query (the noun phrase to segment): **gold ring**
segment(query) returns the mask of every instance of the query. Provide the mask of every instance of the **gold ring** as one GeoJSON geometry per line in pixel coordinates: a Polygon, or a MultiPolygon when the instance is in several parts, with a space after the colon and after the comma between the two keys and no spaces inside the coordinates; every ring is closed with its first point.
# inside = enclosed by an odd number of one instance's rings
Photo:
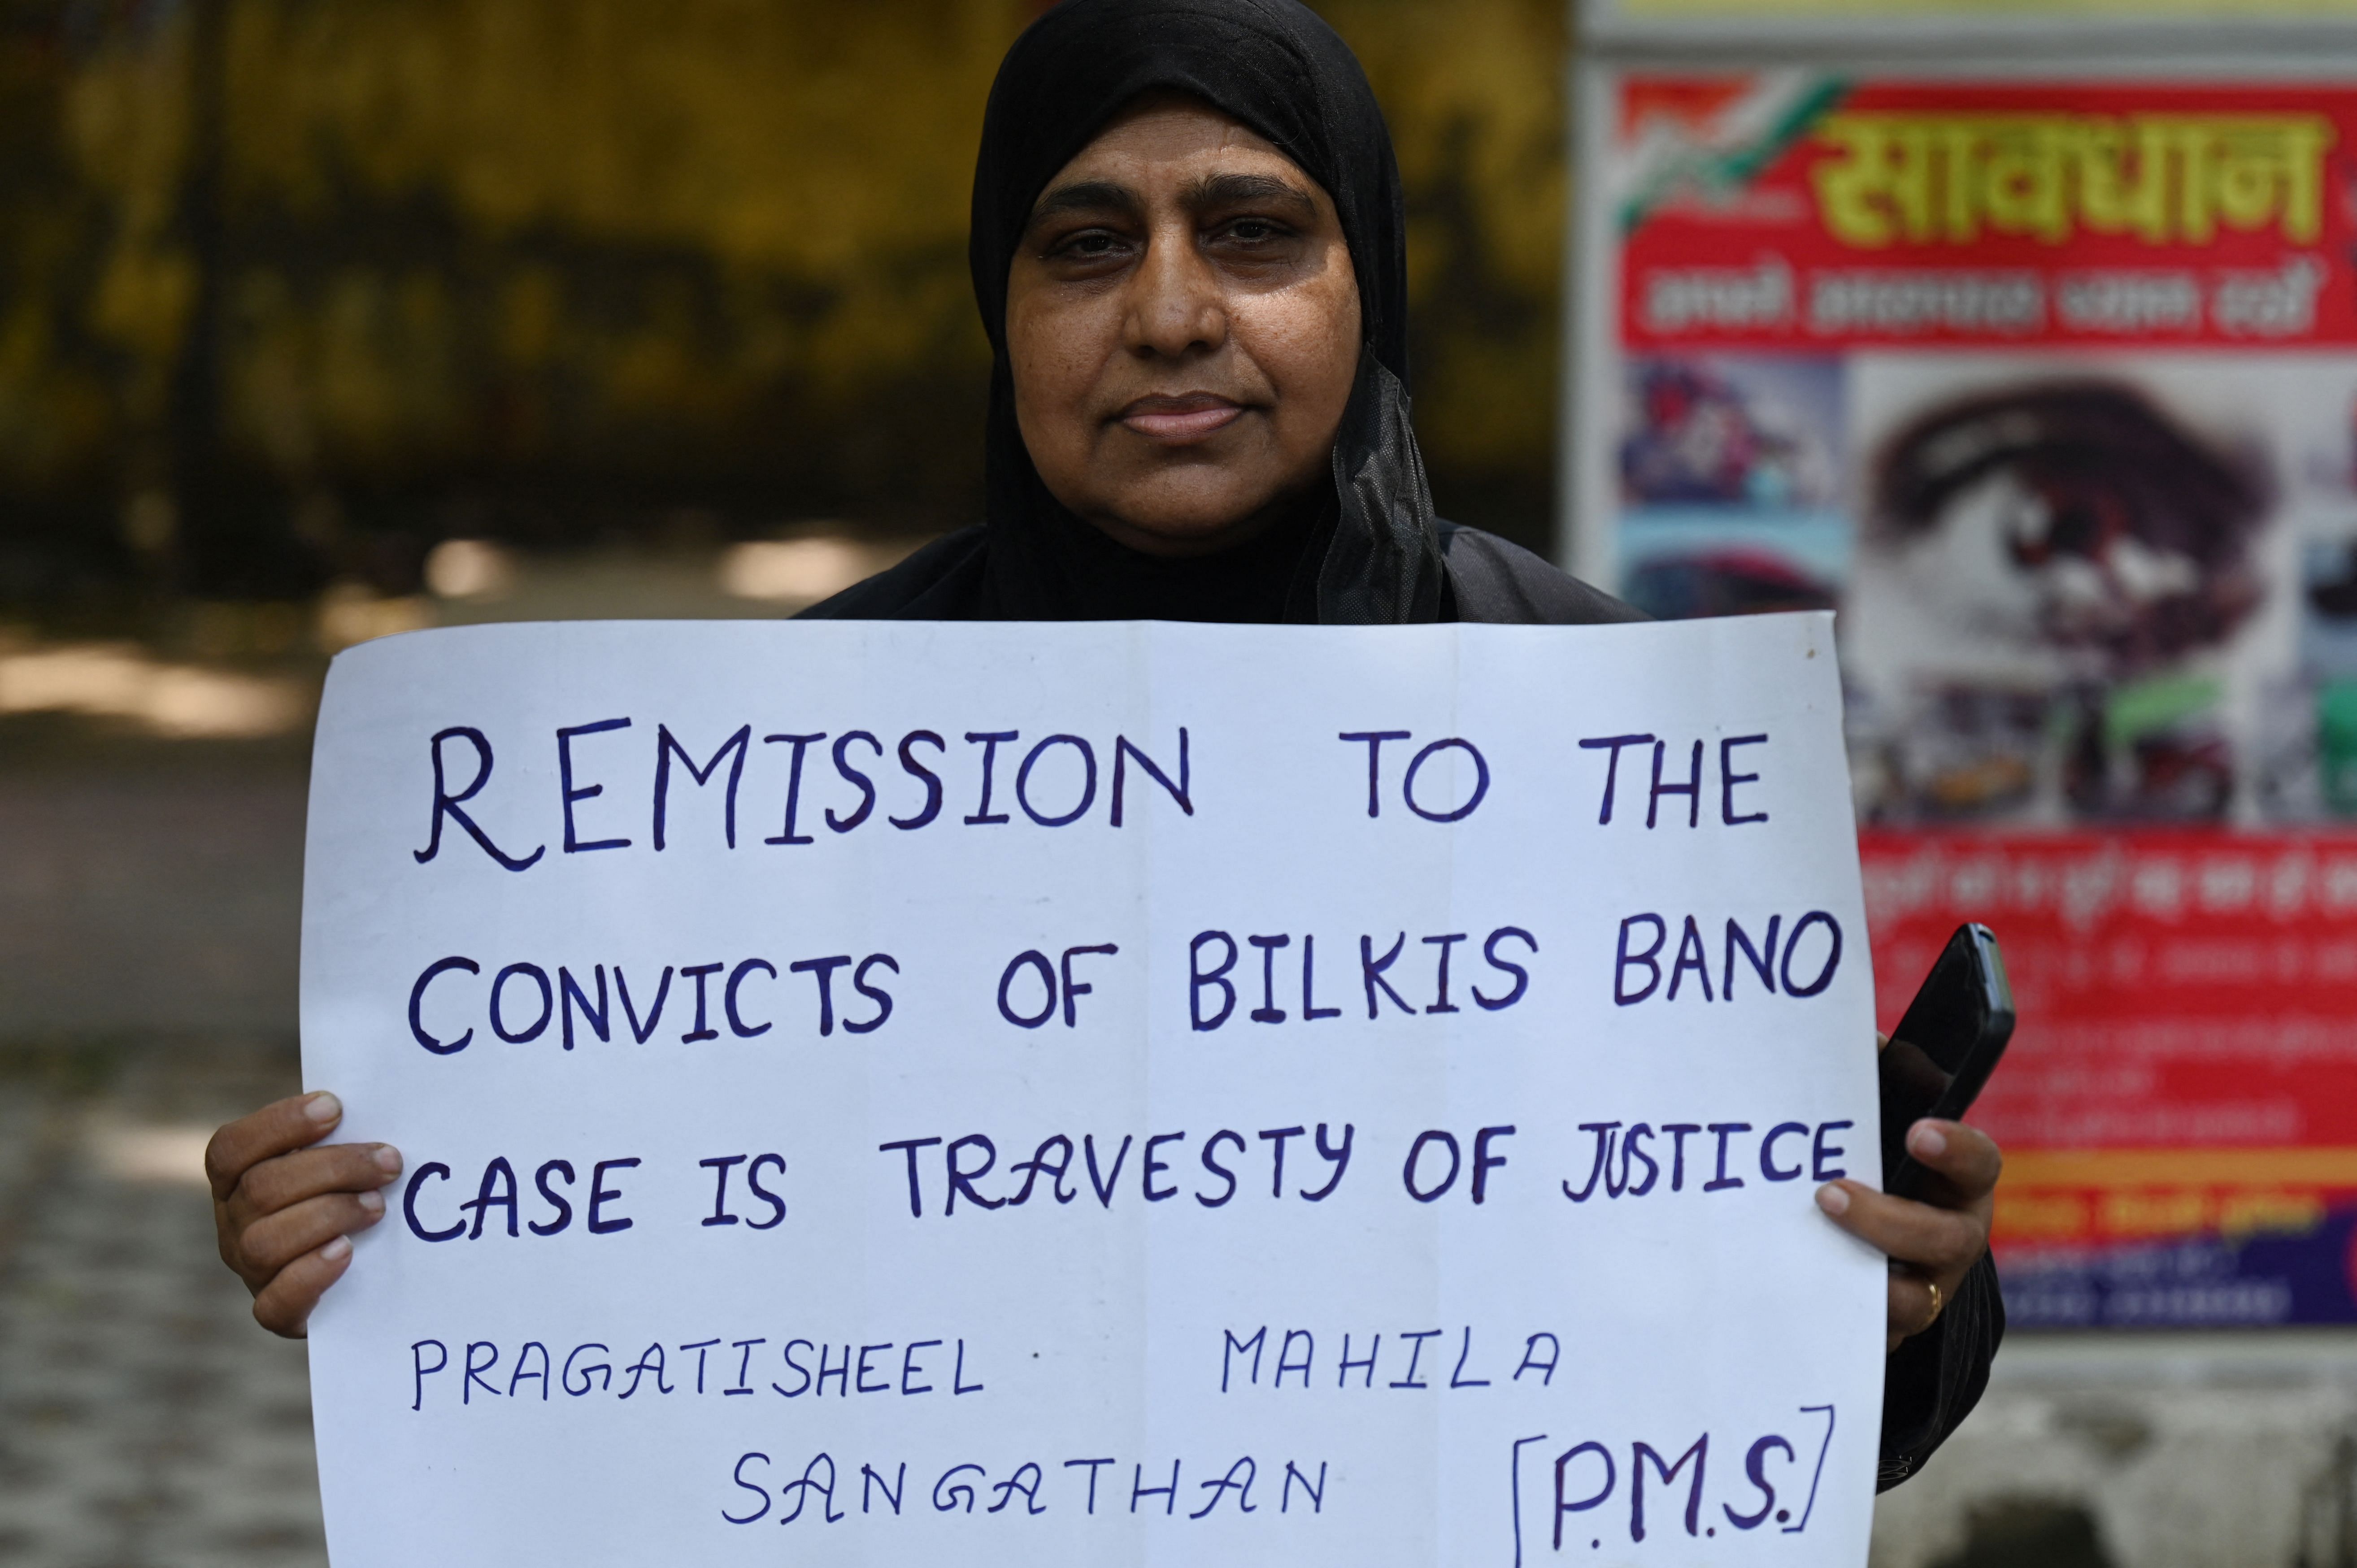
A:
{"type": "Polygon", "coordinates": [[[1937,1322],[1944,1307],[1944,1303],[1942,1291],[1936,1282],[1926,1280],[1926,1284],[1931,1295],[1932,1308],[1931,1317],[1927,1322],[1926,1328],[1937,1322]]]}

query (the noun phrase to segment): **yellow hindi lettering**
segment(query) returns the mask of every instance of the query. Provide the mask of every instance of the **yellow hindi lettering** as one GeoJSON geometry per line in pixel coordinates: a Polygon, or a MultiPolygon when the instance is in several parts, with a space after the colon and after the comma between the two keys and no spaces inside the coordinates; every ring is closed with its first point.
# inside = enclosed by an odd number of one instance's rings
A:
{"type": "Polygon", "coordinates": [[[1850,112],[1830,115],[1817,127],[1815,141],[1831,153],[1810,171],[1825,230],[1846,245],[1872,249],[1898,243],[1971,243],[1990,233],[2061,245],[2080,231],[2133,234],[2149,243],[2207,243],[2222,227],[2249,232],[2275,227],[2292,243],[2313,243],[2320,234],[2325,156],[2336,138],[2331,122],[2316,114],[2106,115],[2069,113],[1850,112]]]}
{"type": "Polygon", "coordinates": [[[2031,235],[2047,243],[2062,243],[2072,232],[2067,162],[2073,130],[2070,121],[2058,115],[1956,123],[1960,134],[1951,133],[1954,144],[1972,149],[1951,160],[1954,187],[1972,192],[1973,204],[1993,231],[2002,233],[2031,235]]]}
{"type": "Polygon", "coordinates": [[[2181,226],[2186,238],[2200,243],[2212,238],[2216,222],[2248,232],[2276,223],[2295,242],[2313,242],[2320,234],[2323,156],[2334,139],[2333,126],[2318,116],[2237,117],[2217,116],[2182,122],[2180,134],[2186,172],[2182,185],[2181,226]]]}
{"type": "Polygon", "coordinates": [[[1841,113],[1829,116],[1819,128],[1818,140],[1843,149],[1846,158],[1818,162],[1813,171],[1823,221],[1829,231],[1845,243],[1862,248],[1883,247],[1900,238],[1921,242],[1932,228],[1932,155],[1928,123],[1912,116],[1841,113]]]}
{"type": "Polygon", "coordinates": [[[2166,124],[2151,117],[2138,117],[2133,122],[2090,116],[2079,122],[2073,152],[2079,215],[2089,230],[2101,233],[2132,232],[2152,245],[2167,242],[2169,236],[2169,133],[2166,124]]]}

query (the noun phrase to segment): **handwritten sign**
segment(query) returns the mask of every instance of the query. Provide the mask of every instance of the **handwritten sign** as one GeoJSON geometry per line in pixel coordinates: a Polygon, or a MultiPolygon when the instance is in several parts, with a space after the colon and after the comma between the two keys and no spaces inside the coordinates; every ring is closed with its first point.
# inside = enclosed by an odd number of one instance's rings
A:
{"type": "Polygon", "coordinates": [[[346,1097],[350,1138],[393,1141],[408,1165],[312,1327],[316,1422],[331,1551],[341,1568],[383,1563],[1269,1564],[1863,1563],[1879,1412],[1883,1268],[1813,1209],[1820,1179],[1877,1176],[1871,995],[1829,616],[1605,628],[686,624],[479,627],[371,642],[337,660],[320,719],[309,832],[302,993],[307,1078],[346,1097]]]}

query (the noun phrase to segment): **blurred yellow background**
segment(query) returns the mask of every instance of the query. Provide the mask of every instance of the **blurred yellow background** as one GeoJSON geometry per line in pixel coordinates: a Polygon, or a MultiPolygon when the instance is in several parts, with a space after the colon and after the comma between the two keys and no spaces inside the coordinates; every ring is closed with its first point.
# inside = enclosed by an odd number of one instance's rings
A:
{"type": "MultiPolygon", "coordinates": [[[[909,0],[836,6],[722,0],[86,0],[18,8],[0,45],[0,613],[111,618],[144,595],[244,603],[416,593],[426,553],[450,536],[565,546],[689,525],[726,540],[823,517],[872,536],[935,533],[976,517],[985,352],[964,273],[969,173],[985,94],[1004,48],[1039,7],[1029,0],[909,0]]],[[[1411,202],[1419,423],[1443,512],[1543,545],[1550,504],[1564,181],[1565,6],[1551,0],[1328,0],[1321,7],[1362,57],[1393,121],[1411,202]]]]}

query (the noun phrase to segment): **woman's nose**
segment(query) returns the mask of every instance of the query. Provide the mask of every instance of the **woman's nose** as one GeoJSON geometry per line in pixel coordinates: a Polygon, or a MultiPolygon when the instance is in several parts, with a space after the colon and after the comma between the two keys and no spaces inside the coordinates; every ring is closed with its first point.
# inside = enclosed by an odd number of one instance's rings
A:
{"type": "Polygon", "coordinates": [[[1132,351],[1153,357],[1177,359],[1218,349],[1226,339],[1227,319],[1216,274],[1195,245],[1192,232],[1157,231],[1152,235],[1141,264],[1134,277],[1125,335],[1132,351]]]}

